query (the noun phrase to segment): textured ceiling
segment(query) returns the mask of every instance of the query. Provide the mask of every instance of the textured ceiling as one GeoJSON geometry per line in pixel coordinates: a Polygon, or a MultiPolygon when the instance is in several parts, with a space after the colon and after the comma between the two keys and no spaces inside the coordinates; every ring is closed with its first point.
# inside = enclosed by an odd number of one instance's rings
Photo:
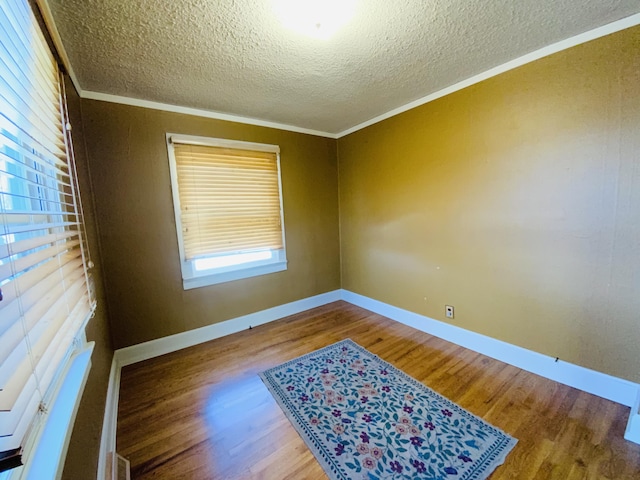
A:
{"type": "Polygon", "coordinates": [[[48,0],[73,69],[83,90],[93,91],[250,117],[333,133],[337,133],[431,93],[550,44],[639,12],[640,1],[636,0],[359,0],[353,20],[327,41],[306,37],[282,27],[269,0],[48,0]]]}

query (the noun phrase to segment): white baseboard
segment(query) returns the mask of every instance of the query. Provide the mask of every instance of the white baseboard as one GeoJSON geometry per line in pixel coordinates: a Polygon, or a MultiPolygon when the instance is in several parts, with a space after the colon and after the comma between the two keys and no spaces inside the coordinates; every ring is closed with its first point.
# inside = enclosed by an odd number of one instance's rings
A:
{"type": "Polygon", "coordinates": [[[243,316],[207,326],[116,350],[113,357],[108,386],[102,432],[98,467],[97,472],[97,480],[111,480],[116,448],[116,441],[117,419],[121,369],[125,366],[202,343],[247,329],[251,326],[257,326],[333,302],[341,299],[341,290],[335,290],[243,316]]]}
{"type": "Polygon", "coordinates": [[[229,320],[173,335],[135,345],[117,350],[116,355],[120,365],[125,366],[179,350],[247,329],[251,326],[257,326],[291,315],[324,305],[341,299],[341,290],[337,290],[299,300],[229,320]]]}
{"type": "Polygon", "coordinates": [[[117,419],[120,384],[121,369],[122,365],[120,365],[116,354],[114,352],[109,378],[101,438],[100,448],[97,473],[97,480],[112,480],[113,476],[113,461],[116,448],[116,441],[117,419]]]}
{"type": "MultiPolygon", "coordinates": [[[[435,336],[541,376],[627,406],[635,405],[640,391],[640,385],[623,379],[599,372],[567,362],[520,347],[396,307],[368,297],[342,289],[342,299],[348,302],[435,336]]],[[[640,419],[637,427],[640,434],[640,419]]]]}
{"type": "Polygon", "coordinates": [[[624,438],[635,443],[640,444],[640,393],[639,391],[635,404],[632,406],[630,415],[625,433],[624,438]]]}
{"type": "Polygon", "coordinates": [[[97,475],[98,480],[112,480],[106,476],[111,470],[110,460],[115,456],[117,417],[121,367],[202,343],[291,315],[336,301],[343,300],[435,336],[547,378],[633,408],[625,435],[626,440],[640,443],[640,385],[635,383],[562,361],[556,362],[554,358],[424,316],[345,290],[336,290],[208,326],[117,350],[112,361],[102,432],[100,454],[97,475]]]}

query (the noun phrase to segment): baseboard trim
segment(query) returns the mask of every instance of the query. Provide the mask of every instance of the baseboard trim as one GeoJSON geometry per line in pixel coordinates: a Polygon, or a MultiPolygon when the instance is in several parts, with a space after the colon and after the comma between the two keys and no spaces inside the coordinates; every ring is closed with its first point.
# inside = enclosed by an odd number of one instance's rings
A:
{"type": "Polygon", "coordinates": [[[306,298],[264,310],[225,321],[173,335],[135,345],[117,350],[116,355],[121,366],[125,366],[179,350],[247,329],[251,326],[257,326],[333,302],[342,299],[340,290],[333,291],[306,298]]]}
{"type": "Polygon", "coordinates": [[[121,366],[118,361],[117,352],[114,352],[110,371],[102,430],[97,472],[97,480],[112,480],[114,471],[113,468],[113,460],[115,457],[116,443],[117,418],[120,384],[121,366]]]}
{"type": "Polygon", "coordinates": [[[99,459],[97,473],[97,480],[113,480],[113,462],[116,457],[116,441],[117,419],[121,372],[122,367],[202,343],[247,329],[251,326],[257,326],[333,302],[341,300],[342,290],[335,290],[329,292],[306,298],[257,312],[200,328],[116,350],[113,357],[109,379],[101,439],[99,459]]]}
{"type": "Polygon", "coordinates": [[[111,480],[113,470],[112,461],[115,457],[117,420],[121,367],[186,348],[247,329],[251,326],[257,326],[333,302],[343,300],[419,330],[544,377],[624,405],[632,407],[625,438],[630,441],[640,444],[640,385],[635,383],[563,361],[458,327],[343,289],[329,292],[178,334],[116,350],[112,360],[102,432],[97,480],[111,480]]]}
{"type": "Polygon", "coordinates": [[[624,438],[632,442],[640,444],[640,392],[638,392],[637,398],[633,406],[632,406],[630,415],[625,433],[624,438]]]}
{"type": "MultiPolygon", "coordinates": [[[[578,389],[627,406],[634,406],[640,393],[640,385],[629,381],[570,363],[517,346],[427,317],[347,290],[342,290],[342,299],[348,302],[384,316],[419,330],[541,376],[578,389]]],[[[640,435],[640,417],[636,428],[640,435]]]]}

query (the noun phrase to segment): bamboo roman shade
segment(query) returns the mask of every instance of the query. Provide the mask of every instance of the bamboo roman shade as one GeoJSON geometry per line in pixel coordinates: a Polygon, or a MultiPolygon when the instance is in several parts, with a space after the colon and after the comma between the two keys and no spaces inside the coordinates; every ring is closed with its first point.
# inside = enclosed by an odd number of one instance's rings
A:
{"type": "Polygon", "coordinates": [[[265,249],[283,249],[283,242],[277,153],[202,145],[175,143],[174,148],[180,207],[180,220],[182,231],[185,261],[218,254],[265,249]]]}
{"type": "Polygon", "coordinates": [[[86,265],[88,252],[83,242],[82,214],[77,201],[77,181],[70,152],[63,87],[57,64],[38,25],[27,0],[3,0],[0,5],[0,286],[1,290],[0,311],[0,458],[10,456],[11,451],[19,451],[29,430],[39,419],[38,412],[46,409],[56,383],[73,349],[74,340],[90,315],[94,304],[90,291],[86,265]]]}

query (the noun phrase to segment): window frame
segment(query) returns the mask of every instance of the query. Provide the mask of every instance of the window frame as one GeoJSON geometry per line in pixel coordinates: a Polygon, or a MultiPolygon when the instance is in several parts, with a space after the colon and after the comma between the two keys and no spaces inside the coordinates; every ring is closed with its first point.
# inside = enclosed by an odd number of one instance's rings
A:
{"type": "MultiPolygon", "coordinates": [[[[29,143],[21,143],[3,133],[3,147],[8,138],[30,157],[37,157],[48,164],[44,168],[22,162],[28,173],[17,176],[7,169],[0,173],[1,178],[22,178],[16,185],[29,183],[31,202],[29,225],[37,225],[37,217],[48,217],[60,222],[61,217],[68,215],[75,217],[78,231],[69,236],[67,227],[47,227],[40,229],[51,233],[31,237],[35,240],[56,234],[57,238],[53,243],[62,247],[64,238],[76,236],[80,253],[77,257],[83,267],[80,276],[85,278],[80,298],[86,295],[87,309],[82,309],[73,327],[67,328],[66,323],[81,303],[80,299],[58,327],[58,332],[68,331],[69,341],[56,347],[63,355],[50,363],[55,369],[39,395],[39,409],[31,415],[26,408],[22,410],[22,418],[29,422],[27,429],[15,438],[20,440],[18,448],[2,451],[16,454],[2,459],[0,467],[0,479],[57,478],[61,476],[76,415],[91,366],[91,356],[95,343],[86,341],[85,327],[95,313],[96,299],[91,270],[92,265],[87,236],[77,166],[75,161],[65,86],[64,68],[50,42],[50,33],[42,22],[41,12],[35,2],[20,0],[3,6],[3,17],[11,23],[13,30],[22,32],[13,38],[14,47],[3,44],[14,65],[5,64],[3,73],[14,71],[13,77],[19,82],[20,78],[17,74],[27,72],[38,57],[37,50],[53,63],[51,75],[37,76],[42,83],[30,85],[44,104],[54,107],[57,121],[49,123],[49,117],[36,117],[45,129],[61,130],[63,147],[58,147],[65,153],[64,158],[49,150],[40,128],[30,129],[35,123],[30,116],[26,122],[18,124],[14,115],[3,110],[4,121],[16,127],[8,130],[17,140],[30,137],[29,143]],[[54,211],[33,207],[34,202],[38,204],[48,203],[66,206],[54,211]],[[49,103],[47,95],[48,89],[54,83],[57,101],[49,103]],[[57,157],[65,166],[52,167],[51,155],[57,157]],[[54,176],[45,171],[50,168],[56,169],[60,172],[54,176]],[[14,53],[24,46],[24,54],[18,58],[14,53]],[[61,177],[69,177],[66,184],[61,177]],[[62,201],[61,196],[71,200],[62,201]],[[29,25],[25,25],[28,16],[29,25]]],[[[9,253],[7,265],[15,265],[24,252],[43,250],[49,241],[23,251],[12,251],[15,240],[3,243],[9,253]]],[[[26,107],[26,111],[37,112],[33,98],[14,89],[14,81],[8,87],[26,107]]],[[[22,302],[26,291],[38,287],[44,276],[25,290],[14,289],[15,297],[6,304],[0,304],[0,310],[14,302],[22,302]]],[[[0,192],[9,198],[17,194],[7,181],[0,184],[0,192]]],[[[40,295],[27,309],[19,308],[22,323],[26,311],[39,305],[44,299],[40,295]]],[[[52,269],[48,276],[60,274],[62,283],[69,280],[60,264],[58,269],[52,269]]],[[[31,358],[31,375],[35,375],[42,357],[31,358]]],[[[0,222],[0,229],[7,238],[11,235],[4,218],[0,222]]],[[[12,270],[12,275],[38,272],[39,264],[32,264],[28,273],[12,270]]],[[[50,306],[32,325],[36,326],[52,310],[50,306]]],[[[3,216],[8,212],[4,205],[0,210],[3,216]]],[[[43,352],[47,351],[53,343],[49,342],[43,352]]],[[[3,412],[11,413],[16,405],[3,412]]],[[[5,33],[11,38],[4,22],[5,33]]],[[[41,67],[49,71],[48,64],[41,67]]],[[[23,333],[25,339],[30,333],[23,333]]]]}
{"type": "MultiPolygon", "coordinates": [[[[287,270],[288,266],[286,255],[286,241],[282,185],[280,157],[280,147],[276,145],[210,137],[171,133],[166,133],[166,139],[171,181],[171,186],[180,264],[184,290],[197,288],[224,283],[287,270]],[[280,226],[282,238],[282,249],[272,250],[273,258],[265,260],[259,260],[198,271],[195,267],[195,260],[186,260],[182,225],[178,175],[174,147],[175,143],[191,145],[206,146],[248,150],[275,153],[276,157],[280,211],[280,226]]],[[[207,258],[230,256],[237,253],[213,255],[207,258]]]]}

